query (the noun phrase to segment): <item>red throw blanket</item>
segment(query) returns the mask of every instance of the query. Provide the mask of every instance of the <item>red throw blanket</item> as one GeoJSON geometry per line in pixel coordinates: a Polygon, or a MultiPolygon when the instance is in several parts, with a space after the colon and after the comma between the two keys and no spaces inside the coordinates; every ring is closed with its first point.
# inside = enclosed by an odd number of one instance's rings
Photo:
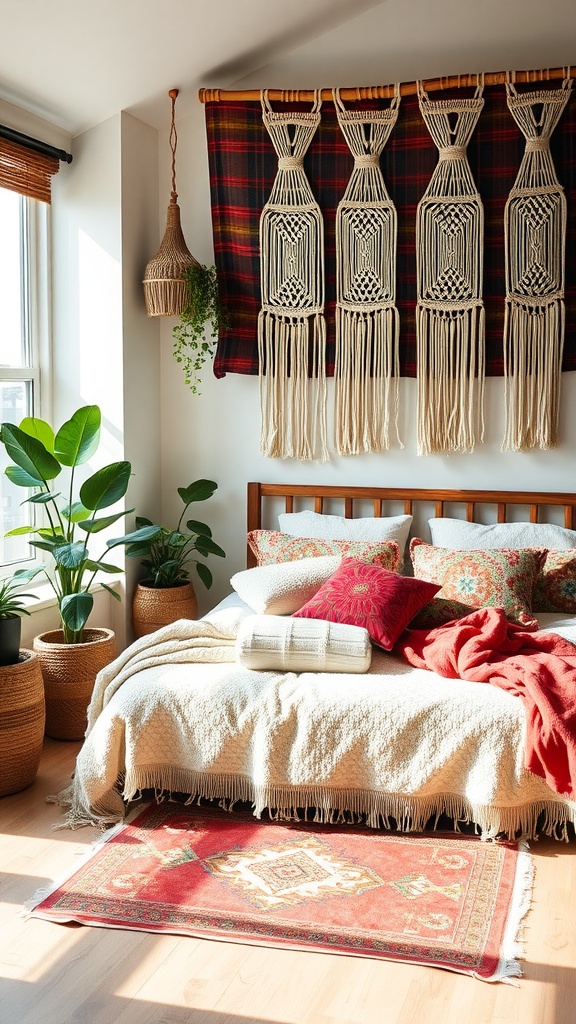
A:
{"type": "Polygon", "coordinates": [[[555,633],[531,632],[508,622],[500,609],[484,607],[457,621],[429,630],[405,630],[394,649],[413,666],[430,670],[444,677],[491,683],[521,698],[526,706],[527,730],[525,764],[528,770],[543,778],[554,791],[571,799],[576,799],[576,647],[555,633]]]}

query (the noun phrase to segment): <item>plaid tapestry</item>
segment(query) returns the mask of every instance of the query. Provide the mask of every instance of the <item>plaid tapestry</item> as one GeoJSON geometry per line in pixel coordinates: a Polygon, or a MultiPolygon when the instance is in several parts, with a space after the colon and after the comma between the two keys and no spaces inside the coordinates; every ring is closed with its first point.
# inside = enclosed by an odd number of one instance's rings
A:
{"type": "MultiPolygon", "coordinates": [[[[219,338],[214,366],[216,377],[231,373],[258,374],[257,320],[260,307],[259,216],[271,190],[277,166],[276,154],[263,124],[260,102],[223,101],[205,104],[210,176],[215,258],[223,300],[231,316],[231,328],[219,338]]],[[[525,142],[508,109],[504,84],[484,89],[485,107],[466,153],[484,205],[485,224],[483,297],[486,314],[487,375],[503,375],[503,324],[505,297],[504,240],[504,207],[522,158],[525,142]]],[[[397,124],[380,160],[385,182],[398,213],[397,304],[400,315],[400,355],[402,376],[416,376],[416,339],[415,334],[416,280],[415,228],[417,207],[438,159],[437,150],[420,115],[417,96],[402,97],[397,124]]],[[[340,130],[332,101],[323,101],[321,123],[305,159],[306,174],[324,216],[327,343],[327,374],[333,374],[336,288],[335,229],[336,210],[352,170],[353,158],[340,130]]],[[[563,370],[576,370],[576,97],[573,93],[552,138],[551,149],[558,178],[565,191],[568,211],[565,280],[566,325],[563,370]]],[[[377,109],[389,103],[362,100],[357,109],[377,109]]],[[[442,93],[443,97],[458,95],[455,91],[442,93]]],[[[527,91],[535,86],[519,86],[527,91]]],[[[347,102],[348,110],[356,104],[347,102]]]]}

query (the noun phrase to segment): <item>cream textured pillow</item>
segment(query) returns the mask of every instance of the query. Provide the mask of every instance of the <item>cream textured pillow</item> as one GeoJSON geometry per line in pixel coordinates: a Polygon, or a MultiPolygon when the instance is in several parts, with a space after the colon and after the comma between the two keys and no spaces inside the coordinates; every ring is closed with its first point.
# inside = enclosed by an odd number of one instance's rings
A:
{"type": "Polygon", "coordinates": [[[394,540],[398,543],[401,555],[403,556],[412,520],[411,515],[401,515],[393,517],[370,517],[353,519],[332,515],[319,514],[312,511],[304,511],[297,513],[281,513],[278,517],[280,531],[295,536],[336,540],[376,542],[384,540],[394,540]]]}
{"type": "Polygon", "coordinates": [[[273,563],[241,571],[235,574],[230,581],[234,590],[255,612],[276,615],[289,615],[300,607],[313,596],[324,582],[336,571],[341,561],[341,555],[324,556],[304,558],[289,562],[273,563]]]}
{"type": "Polygon", "coordinates": [[[364,673],[370,667],[372,651],[369,635],[366,629],[353,625],[330,622],[321,620],[272,616],[250,616],[241,623],[236,642],[236,659],[243,667],[260,670],[280,670],[296,672],[329,672],[364,673]]]}
{"type": "Polygon", "coordinates": [[[545,548],[555,550],[564,550],[576,548],[576,532],[553,524],[539,524],[524,522],[485,525],[448,518],[431,518],[429,522],[432,544],[453,549],[471,548],[475,549],[520,548],[545,548]]]}

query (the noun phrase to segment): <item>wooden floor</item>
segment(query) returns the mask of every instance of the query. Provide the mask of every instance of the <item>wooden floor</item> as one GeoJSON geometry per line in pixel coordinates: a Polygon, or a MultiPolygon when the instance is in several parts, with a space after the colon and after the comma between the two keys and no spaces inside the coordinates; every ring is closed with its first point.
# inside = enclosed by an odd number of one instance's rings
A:
{"type": "Polygon", "coordinates": [[[526,919],[524,976],[517,986],[486,983],[440,970],[330,954],[251,947],[233,943],[58,924],[21,916],[22,904],[40,887],[69,870],[76,857],[95,837],[94,829],[52,831],[60,809],[45,802],[45,796],[64,787],[70,778],[78,745],[47,740],[38,778],[27,791],[0,800],[0,1017],[2,1024],[287,1024],[521,1024],[573,1024],[576,1020],[576,845],[544,840],[532,845],[536,874],[533,908],[526,919]]]}

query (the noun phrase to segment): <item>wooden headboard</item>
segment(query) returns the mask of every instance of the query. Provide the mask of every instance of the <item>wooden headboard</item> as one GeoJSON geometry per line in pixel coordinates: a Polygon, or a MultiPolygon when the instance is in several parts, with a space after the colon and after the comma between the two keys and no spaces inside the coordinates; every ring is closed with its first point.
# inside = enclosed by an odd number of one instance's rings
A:
{"type": "MultiPolygon", "coordinates": [[[[280,499],[285,512],[299,511],[299,503],[321,514],[329,501],[331,513],[353,518],[355,505],[371,503],[373,517],[403,513],[413,515],[419,505],[433,506],[435,517],[449,515],[453,518],[464,518],[470,522],[483,520],[483,515],[488,509],[493,521],[500,523],[513,521],[514,514],[522,506],[529,511],[522,511],[523,519],[534,523],[549,521],[542,512],[546,508],[548,515],[552,509],[561,516],[561,524],[573,530],[576,519],[576,493],[430,489],[353,486],[279,484],[255,482],[249,482],[247,486],[247,531],[263,528],[265,499],[280,499]],[[396,506],[394,510],[387,510],[392,503],[396,506]]],[[[247,567],[256,565],[254,553],[247,548],[247,567]]],[[[367,515],[364,507],[361,515],[367,515]]]]}

